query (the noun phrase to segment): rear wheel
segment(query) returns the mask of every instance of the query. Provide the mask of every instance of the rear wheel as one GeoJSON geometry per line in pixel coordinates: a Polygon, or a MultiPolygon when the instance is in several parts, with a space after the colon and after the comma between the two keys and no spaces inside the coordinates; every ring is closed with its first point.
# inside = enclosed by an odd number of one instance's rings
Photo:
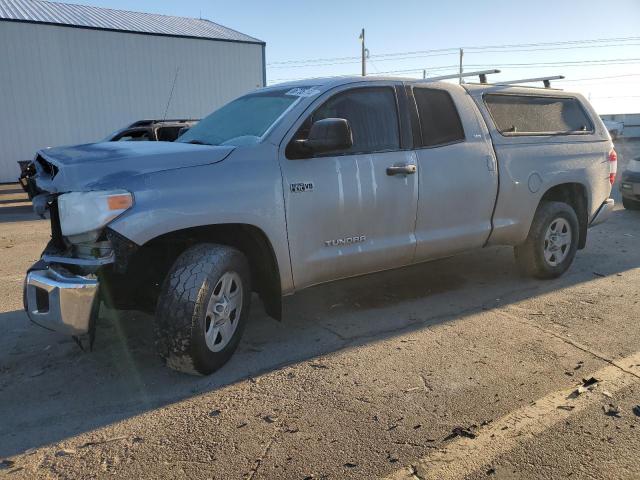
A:
{"type": "Polygon", "coordinates": [[[514,248],[515,257],[521,271],[529,276],[546,279],[559,277],[569,268],[576,254],[579,238],[579,226],[577,216],[572,207],[562,202],[543,202],[539,206],[534,217],[526,242],[514,248]]]}
{"type": "Polygon", "coordinates": [[[627,198],[622,196],[622,200],[624,208],[630,210],[640,210],[640,201],[627,198]]]}
{"type": "Polygon", "coordinates": [[[188,249],[178,258],[164,281],[156,312],[156,335],[159,352],[169,367],[183,372],[204,375],[211,374],[227,362],[237,347],[248,317],[251,294],[249,266],[244,255],[234,248],[212,244],[201,244],[188,249]]]}

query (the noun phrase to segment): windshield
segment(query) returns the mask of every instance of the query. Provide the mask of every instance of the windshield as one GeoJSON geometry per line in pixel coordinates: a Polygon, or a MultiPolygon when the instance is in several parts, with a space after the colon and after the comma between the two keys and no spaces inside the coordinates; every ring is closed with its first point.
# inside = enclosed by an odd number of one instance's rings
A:
{"type": "Polygon", "coordinates": [[[244,96],[230,102],[203,119],[186,132],[177,140],[178,142],[214,145],[232,145],[237,146],[257,143],[261,137],[286,109],[299,99],[300,95],[289,88],[285,89],[262,91],[244,96]]]}

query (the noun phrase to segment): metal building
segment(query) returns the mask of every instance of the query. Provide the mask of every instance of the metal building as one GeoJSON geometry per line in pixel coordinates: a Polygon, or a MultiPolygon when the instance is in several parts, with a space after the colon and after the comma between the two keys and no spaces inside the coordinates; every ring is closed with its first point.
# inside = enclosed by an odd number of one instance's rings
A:
{"type": "Polygon", "coordinates": [[[45,147],[98,141],[113,131],[137,120],[150,118],[200,118],[231,99],[252,89],[265,85],[265,42],[204,19],[186,18],[35,0],[0,0],[0,183],[16,181],[19,174],[17,161],[32,159],[36,150],[45,147]]]}

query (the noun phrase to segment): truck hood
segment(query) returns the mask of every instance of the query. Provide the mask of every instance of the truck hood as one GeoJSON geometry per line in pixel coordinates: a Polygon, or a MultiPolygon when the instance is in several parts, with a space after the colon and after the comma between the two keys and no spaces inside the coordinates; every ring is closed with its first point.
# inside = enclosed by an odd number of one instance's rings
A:
{"type": "Polygon", "coordinates": [[[120,182],[137,175],[181,168],[191,167],[221,162],[235,149],[231,146],[219,146],[197,145],[175,142],[105,142],[65,147],[50,148],[39,151],[35,161],[37,173],[36,182],[39,189],[53,193],[96,189],[104,185],[115,186],[120,182]]]}

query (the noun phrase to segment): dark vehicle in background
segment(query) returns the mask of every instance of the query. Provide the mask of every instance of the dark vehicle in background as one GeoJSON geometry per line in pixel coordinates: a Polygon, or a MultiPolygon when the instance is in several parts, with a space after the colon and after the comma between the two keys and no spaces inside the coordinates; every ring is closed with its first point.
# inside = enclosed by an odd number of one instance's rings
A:
{"type": "Polygon", "coordinates": [[[29,199],[32,199],[37,193],[36,187],[34,183],[31,179],[36,173],[35,166],[33,160],[26,160],[22,161],[18,161],[19,166],[21,171],[18,181],[23,189],[28,195],[29,199]]]}
{"type": "Polygon", "coordinates": [[[114,132],[102,141],[106,142],[111,141],[166,141],[173,142],[185,131],[199,121],[196,119],[171,119],[167,120],[140,120],[124,128],[114,132]]]}
{"type": "Polygon", "coordinates": [[[638,157],[630,160],[626,170],[622,174],[620,185],[620,189],[622,197],[623,205],[627,210],[640,210],[640,157],[638,157]]]}
{"type": "MultiPolygon", "coordinates": [[[[172,142],[176,140],[181,134],[185,132],[199,121],[198,119],[166,119],[162,120],[154,119],[146,119],[137,121],[127,126],[112,133],[100,142],[143,141],[161,141],[172,142]]],[[[31,199],[37,194],[37,190],[32,178],[36,172],[35,166],[32,160],[18,162],[21,170],[21,174],[18,180],[21,186],[31,199]]]]}

